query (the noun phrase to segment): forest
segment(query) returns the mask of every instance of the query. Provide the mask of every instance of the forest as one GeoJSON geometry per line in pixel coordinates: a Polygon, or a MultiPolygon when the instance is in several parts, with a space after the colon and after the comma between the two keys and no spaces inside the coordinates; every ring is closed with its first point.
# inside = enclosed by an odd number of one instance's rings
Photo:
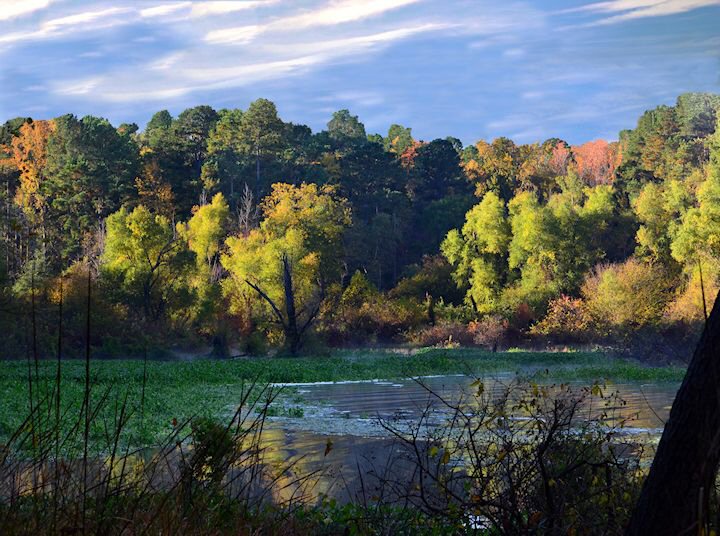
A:
{"type": "Polygon", "coordinates": [[[219,357],[276,352],[293,355],[319,348],[385,345],[512,347],[555,347],[559,345],[601,345],[660,360],[686,357],[704,322],[720,284],[720,95],[692,93],[679,96],[674,106],[660,106],[641,115],[634,129],[619,132],[618,141],[597,140],[574,146],[558,138],[522,145],[504,137],[465,146],[455,137],[426,141],[414,139],[411,127],[393,124],[386,134],[368,134],[361,120],[345,109],[334,113],[322,132],[281,120],[273,102],[259,98],[243,110],[195,106],[174,117],[165,109],[154,114],[143,130],[135,124],[114,125],[100,117],[15,118],[0,127],[1,326],[6,336],[4,358],[21,357],[31,350],[37,356],[84,356],[87,332],[95,356],[127,356],[196,350],[219,357]]]}

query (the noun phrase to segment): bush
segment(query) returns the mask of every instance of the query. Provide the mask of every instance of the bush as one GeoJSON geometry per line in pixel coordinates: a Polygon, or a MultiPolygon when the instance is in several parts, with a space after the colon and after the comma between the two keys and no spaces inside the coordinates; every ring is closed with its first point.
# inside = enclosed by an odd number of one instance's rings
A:
{"type": "Polygon", "coordinates": [[[448,303],[461,304],[464,300],[466,289],[459,288],[452,276],[453,268],[442,255],[425,256],[421,266],[417,267],[413,275],[401,279],[393,289],[389,291],[389,297],[394,298],[413,298],[419,301],[424,300],[428,295],[448,303]]]}
{"type": "Polygon", "coordinates": [[[693,271],[686,284],[676,295],[674,299],[668,306],[666,313],[667,319],[672,323],[677,323],[689,325],[702,325],[704,321],[703,292],[704,290],[705,305],[708,315],[718,293],[718,285],[717,278],[706,272],[710,271],[706,267],[702,286],[701,284],[698,270],[693,271]]]}
{"type": "Polygon", "coordinates": [[[592,320],[582,299],[562,295],[550,302],[546,316],[531,328],[531,334],[545,336],[557,342],[586,342],[589,337],[589,331],[592,320]]]}
{"type": "Polygon", "coordinates": [[[509,337],[509,332],[510,324],[507,319],[497,315],[489,315],[477,321],[471,322],[468,327],[468,331],[472,334],[474,343],[478,345],[495,351],[500,346],[507,344],[509,337]]]}
{"type": "Polygon", "coordinates": [[[390,299],[375,288],[362,273],[356,272],[338,300],[338,306],[333,310],[327,311],[320,330],[326,341],[332,345],[361,344],[396,341],[402,334],[415,328],[425,321],[427,313],[425,305],[412,299],[390,299]]]}
{"type": "Polygon", "coordinates": [[[446,347],[462,345],[463,346],[472,346],[474,343],[474,337],[467,325],[459,322],[441,322],[435,325],[424,327],[409,334],[408,339],[410,343],[420,346],[431,346],[446,347]]]}
{"type": "Polygon", "coordinates": [[[647,263],[631,258],[623,263],[599,265],[586,279],[582,291],[587,309],[592,321],[592,326],[599,335],[626,335],[639,329],[649,327],[659,327],[663,318],[664,313],[672,295],[669,279],[663,268],[655,264],[647,263]]]}

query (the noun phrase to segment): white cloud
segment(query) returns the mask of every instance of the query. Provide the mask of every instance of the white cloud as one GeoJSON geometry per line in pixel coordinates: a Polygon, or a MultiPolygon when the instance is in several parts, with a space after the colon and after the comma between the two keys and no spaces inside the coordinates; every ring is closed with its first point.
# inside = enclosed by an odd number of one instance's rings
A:
{"type": "MultiPolygon", "coordinates": [[[[220,29],[216,26],[234,18],[222,14],[271,4],[278,0],[248,1],[237,2],[201,2],[179,1],[149,4],[143,11],[133,8],[132,14],[121,17],[127,21],[144,21],[154,17],[163,17],[163,30],[178,30],[178,47],[159,56],[149,56],[145,64],[115,64],[83,80],[76,76],[64,80],[57,77],[50,84],[51,91],[61,95],[90,96],[96,99],[115,103],[171,99],[198,92],[242,87],[268,80],[280,80],[326,66],[366,58],[370,54],[412,37],[443,32],[449,35],[482,35],[490,39],[515,32],[520,28],[540,24],[541,17],[523,10],[523,17],[510,8],[473,16],[432,10],[404,10],[401,17],[366,20],[384,13],[423,1],[421,0],[314,0],[315,8],[274,17],[269,13],[253,14],[250,24],[220,29]],[[254,43],[240,54],[231,54],[216,45],[250,43],[254,43]],[[172,25],[198,17],[197,23],[172,25]],[[212,12],[217,14],[212,17],[198,18],[212,12]]],[[[378,103],[377,96],[358,95],[346,101],[372,106],[378,103]]],[[[78,15],[59,19],[77,21],[78,15]]]]}
{"type": "Polygon", "coordinates": [[[41,31],[45,31],[49,33],[57,30],[62,27],[75,26],[97,22],[112,16],[133,11],[129,8],[123,8],[115,7],[97,11],[82,12],[67,16],[46,21],[41,27],[41,31]]]}
{"type": "Polygon", "coordinates": [[[324,26],[345,23],[360,20],[415,3],[420,0],[344,0],[333,2],[324,8],[293,16],[277,21],[277,27],[285,27],[289,29],[304,28],[315,26],[324,26]]]}
{"type": "Polygon", "coordinates": [[[674,15],[705,7],[720,6],[720,0],[614,0],[610,1],[598,2],[563,11],[567,13],[578,12],[605,13],[611,15],[597,21],[592,24],[612,24],[628,20],[651,17],[674,15]]]}
{"type": "Polygon", "coordinates": [[[183,2],[164,4],[159,5],[148,8],[141,9],[139,13],[141,17],[146,18],[165,16],[184,9],[192,7],[192,2],[186,1],[188,2],[183,2]]]}
{"type": "Polygon", "coordinates": [[[128,78],[114,76],[101,79],[97,78],[56,84],[55,91],[62,94],[73,95],[93,94],[102,99],[110,101],[157,100],[186,94],[197,91],[245,86],[262,80],[275,79],[298,73],[319,65],[342,60],[365,53],[377,47],[421,33],[443,29],[447,27],[439,24],[427,24],[343,39],[290,44],[285,47],[267,48],[272,54],[265,60],[256,59],[245,63],[224,64],[223,60],[209,61],[207,56],[194,56],[189,53],[177,53],[152,62],[145,66],[145,71],[154,71],[153,75],[148,75],[141,91],[134,90],[137,84],[134,71],[128,78]],[[181,59],[182,63],[185,67],[178,67],[181,59]],[[159,76],[158,72],[165,72],[164,76],[159,76]],[[291,57],[282,57],[291,53],[291,57]]]}
{"type": "Polygon", "coordinates": [[[349,53],[355,54],[364,52],[369,48],[399,40],[405,39],[417,34],[443,30],[453,27],[449,24],[425,24],[421,25],[402,28],[371,34],[345,38],[313,41],[280,45],[267,45],[265,49],[274,53],[291,52],[298,54],[307,54],[330,53],[334,56],[349,53]]]}
{"type": "Polygon", "coordinates": [[[270,5],[276,3],[276,0],[253,1],[249,0],[247,1],[218,1],[194,2],[192,6],[190,16],[193,17],[202,17],[212,15],[224,14],[253,9],[270,5]]]}
{"type": "Polygon", "coordinates": [[[8,20],[23,16],[45,8],[50,5],[52,0],[0,0],[0,21],[8,20]]]}
{"type": "Polygon", "coordinates": [[[250,42],[265,31],[265,27],[258,25],[249,25],[245,26],[211,31],[206,35],[205,39],[208,43],[223,44],[229,43],[238,44],[245,44],[250,42]]]}
{"type": "Polygon", "coordinates": [[[187,1],[163,4],[142,9],[138,12],[142,18],[164,17],[171,16],[171,20],[185,20],[232,13],[249,10],[275,4],[279,0],[255,0],[221,1],[187,1]],[[172,15],[179,12],[185,12],[173,18],[172,15]]]}
{"type": "Polygon", "coordinates": [[[115,16],[132,12],[132,8],[123,8],[117,7],[102,10],[82,12],[49,20],[41,24],[39,28],[35,30],[21,31],[0,35],[0,43],[10,44],[23,41],[60,37],[80,31],[95,30],[128,23],[128,19],[119,18],[115,16]]]}
{"type": "Polygon", "coordinates": [[[333,2],[321,8],[290,16],[276,19],[264,25],[258,25],[234,27],[209,32],[206,36],[206,41],[212,43],[227,43],[245,44],[264,32],[275,31],[287,32],[320,26],[329,26],[358,21],[418,2],[420,0],[343,0],[333,2]]]}

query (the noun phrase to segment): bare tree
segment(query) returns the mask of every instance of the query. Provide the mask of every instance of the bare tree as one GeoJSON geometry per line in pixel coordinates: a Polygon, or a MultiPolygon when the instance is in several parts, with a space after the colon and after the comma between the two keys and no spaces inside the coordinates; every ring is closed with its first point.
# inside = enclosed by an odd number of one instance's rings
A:
{"type": "Polygon", "coordinates": [[[242,236],[247,236],[251,230],[257,227],[260,217],[260,212],[259,207],[255,204],[253,192],[245,182],[243,193],[239,204],[237,208],[238,227],[242,236]]]}

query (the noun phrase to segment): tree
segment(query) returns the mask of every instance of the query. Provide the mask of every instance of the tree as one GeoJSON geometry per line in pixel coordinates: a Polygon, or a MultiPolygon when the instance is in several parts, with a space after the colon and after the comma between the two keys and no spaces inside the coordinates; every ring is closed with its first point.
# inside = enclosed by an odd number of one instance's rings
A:
{"type": "MultiPolygon", "coordinates": [[[[17,130],[15,136],[10,137],[8,149],[8,160],[19,173],[17,185],[14,189],[14,202],[21,210],[34,232],[39,232],[43,248],[47,237],[46,217],[47,207],[47,200],[41,191],[41,186],[46,179],[47,155],[47,149],[48,139],[55,128],[54,121],[29,121],[23,123],[17,130]]],[[[7,203],[10,199],[11,193],[10,183],[6,182],[5,194],[7,203]]],[[[6,217],[9,217],[9,205],[6,205],[6,217]]]]}
{"type": "Polygon", "coordinates": [[[163,141],[173,122],[173,119],[170,113],[166,109],[155,113],[147,124],[143,134],[144,140],[147,145],[152,148],[157,148],[163,141]]]}
{"type": "Polygon", "coordinates": [[[681,385],[675,397],[648,475],[644,482],[640,497],[635,507],[625,535],[638,536],[647,534],[670,535],[696,533],[706,533],[710,509],[710,498],[715,485],[717,471],[720,460],[720,443],[717,438],[720,427],[720,394],[717,387],[720,383],[720,300],[716,300],[681,385]]]}
{"type": "Polygon", "coordinates": [[[367,137],[364,125],[358,120],[358,116],[354,116],[350,114],[349,110],[344,109],[333,113],[332,119],[328,122],[327,127],[328,132],[331,138],[335,140],[347,143],[355,142],[367,142],[367,137]]]}
{"type": "Polygon", "coordinates": [[[167,314],[184,308],[193,300],[183,280],[192,258],[174,231],[171,222],[164,216],[152,213],[141,204],[129,213],[124,207],[107,218],[106,227],[105,248],[102,258],[102,272],[109,280],[117,282],[115,286],[121,300],[140,309],[144,320],[157,322],[167,314]]]}
{"type": "Polygon", "coordinates": [[[54,129],[47,142],[47,162],[45,170],[45,180],[40,184],[39,192],[47,201],[48,245],[55,247],[60,258],[71,260],[77,259],[82,250],[83,240],[97,229],[101,221],[131,198],[134,188],[134,181],[138,174],[138,150],[130,135],[119,133],[107,120],[91,116],[79,120],[70,114],[54,120],[54,129]]]}
{"type": "Polygon", "coordinates": [[[221,247],[227,228],[230,211],[227,203],[222,193],[217,193],[213,198],[211,203],[197,207],[192,217],[185,225],[178,223],[178,228],[188,243],[189,249],[195,253],[197,265],[204,270],[208,270],[212,277],[217,277],[216,270],[219,264],[219,256],[221,247]]]}
{"type": "Polygon", "coordinates": [[[272,194],[262,203],[264,218],[258,228],[252,230],[246,235],[231,236],[226,240],[227,252],[221,256],[221,263],[231,276],[223,283],[225,294],[230,298],[231,312],[251,316],[257,309],[263,318],[280,327],[290,354],[295,354],[300,350],[308,331],[316,319],[325,297],[325,290],[330,278],[339,274],[343,233],[350,223],[350,212],[345,200],[336,196],[332,187],[319,188],[315,185],[302,185],[298,187],[286,184],[274,184],[272,194]]]}
{"type": "Polygon", "coordinates": [[[467,298],[479,313],[488,313],[497,311],[501,292],[508,279],[508,247],[511,236],[505,205],[495,192],[488,192],[477,205],[468,212],[461,231],[451,229],[441,246],[441,251],[450,264],[454,267],[453,275],[459,287],[468,287],[467,298]]]}
{"type": "Polygon", "coordinates": [[[222,192],[234,207],[237,203],[237,197],[241,190],[235,188],[239,185],[243,175],[244,165],[242,153],[241,138],[242,111],[238,109],[221,111],[219,120],[209,134],[207,145],[208,158],[203,165],[201,176],[204,190],[210,193],[222,192]]]}
{"type": "Polygon", "coordinates": [[[403,125],[393,124],[389,127],[387,136],[384,141],[385,150],[394,153],[399,156],[403,154],[406,150],[414,144],[414,140],[412,136],[412,129],[401,126],[403,125]]]}
{"type": "Polygon", "coordinates": [[[593,186],[601,184],[610,184],[613,182],[615,171],[617,164],[617,144],[611,144],[604,140],[595,140],[581,145],[572,147],[572,151],[579,175],[588,185],[593,186]]]}
{"type": "Polygon", "coordinates": [[[282,236],[294,228],[302,232],[307,247],[318,254],[322,266],[321,275],[327,282],[338,275],[342,258],[341,245],[344,232],[351,222],[351,212],[347,201],[336,194],[335,188],[328,186],[320,187],[314,184],[303,184],[296,186],[278,182],[272,186],[271,194],[262,201],[261,208],[264,217],[261,227],[266,233],[276,237],[282,236]]]}
{"type": "Polygon", "coordinates": [[[139,203],[143,205],[153,212],[171,218],[174,216],[175,209],[174,196],[170,184],[164,180],[161,168],[157,160],[151,156],[145,159],[141,173],[135,180],[139,203]]]}
{"type": "Polygon", "coordinates": [[[465,162],[464,168],[469,180],[475,185],[475,196],[481,197],[488,191],[494,191],[506,202],[510,200],[517,186],[517,179],[519,164],[519,157],[518,148],[512,140],[504,137],[496,138],[491,144],[484,141],[477,142],[475,157],[465,162]]]}
{"type": "Polygon", "coordinates": [[[256,168],[255,185],[254,191],[259,195],[264,191],[264,186],[261,181],[261,161],[277,153],[283,141],[283,123],[278,116],[275,104],[266,99],[258,99],[252,102],[241,118],[239,132],[239,146],[245,155],[254,159],[256,168]]]}

